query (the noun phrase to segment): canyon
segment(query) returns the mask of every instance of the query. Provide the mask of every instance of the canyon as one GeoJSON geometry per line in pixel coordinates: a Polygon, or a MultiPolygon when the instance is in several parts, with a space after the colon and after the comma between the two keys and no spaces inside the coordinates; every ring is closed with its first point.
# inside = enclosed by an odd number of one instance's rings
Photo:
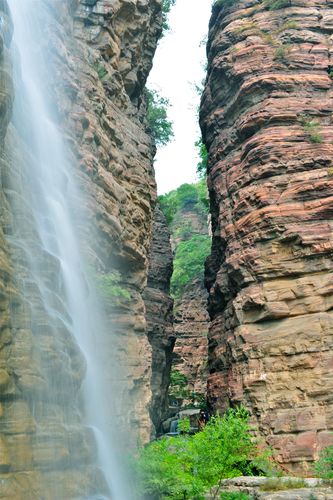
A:
{"type": "MultiPolygon", "coordinates": [[[[245,405],[262,439],[273,448],[276,460],[285,472],[309,475],[321,449],[332,443],[333,419],[332,389],[333,283],[332,189],[333,185],[333,96],[332,92],[333,4],[330,0],[285,0],[282,7],[270,0],[217,0],[212,8],[207,46],[208,66],[199,119],[208,155],[208,181],[210,215],[199,213],[190,203],[179,212],[180,229],[203,237],[211,225],[212,249],[204,268],[173,301],[170,290],[174,254],[181,240],[176,234],[170,242],[170,228],[158,203],[153,161],[156,149],[146,116],[147,102],[145,88],[162,28],[162,0],[39,0],[35,15],[44,28],[39,47],[48,63],[42,68],[44,90],[79,192],[73,204],[73,220],[83,258],[87,298],[95,293],[103,313],[106,335],[100,335],[101,325],[96,322],[96,364],[103,367],[103,377],[91,390],[106,386],[107,424],[121,450],[131,450],[154,439],[170,414],[168,392],[173,369],[186,378],[189,402],[194,392],[202,405],[207,397],[210,410],[224,412],[229,406],[245,405]]],[[[13,41],[15,26],[7,1],[0,0],[0,408],[0,500],[106,498],[108,488],[99,464],[97,439],[85,416],[82,389],[87,371],[87,360],[66,322],[57,320],[65,315],[60,261],[50,252],[46,252],[38,235],[33,197],[30,193],[33,155],[29,147],[29,125],[18,121],[16,111],[24,102],[15,82],[21,78],[18,50],[13,41]],[[37,279],[31,256],[39,263],[41,278],[37,279]],[[43,292],[48,294],[54,317],[43,301],[43,292]]]]}

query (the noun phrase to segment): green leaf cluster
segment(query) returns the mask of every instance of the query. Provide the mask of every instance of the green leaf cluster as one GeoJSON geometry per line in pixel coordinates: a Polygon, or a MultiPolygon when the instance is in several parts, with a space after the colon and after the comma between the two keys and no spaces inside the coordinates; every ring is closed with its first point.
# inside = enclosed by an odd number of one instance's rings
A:
{"type": "Polygon", "coordinates": [[[136,469],[139,488],[143,494],[151,494],[152,498],[181,500],[190,498],[200,500],[205,498],[205,494],[209,492],[217,499],[221,493],[221,485],[223,479],[252,473],[252,459],[260,455],[252,435],[247,412],[242,408],[230,410],[222,417],[213,417],[203,429],[202,431],[192,436],[182,435],[175,437],[166,437],[153,442],[141,450],[136,465],[136,469]]]}
{"type": "Polygon", "coordinates": [[[121,286],[122,281],[122,277],[119,271],[115,271],[105,274],[100,274],[96,275],[96,283],[97,289],[102,295],[106,299],[112,300],[113,299],[117,299],[116,302],[120,299],[127,301],[131,300],[131,296],[129,292],[121,286]]]}
{"type": "Polygon", "coordinates": [[[305,132],[306,132],[311,143],[322,143],[323,141],[323,137],[321,131],[320,125],[317,120],[312,120],[305,116],[302,116],[300,120],[305,132]]]}
{"type": "Polygon", "coordinates": [[[146,89],[145,93],[147,104],[147,112],[146,116],[152,135],[157,146],[166,145],[170,141],[173,136],[172,122],[168,120],[167,113],[167,108],[169,105],[169,101],[165,98],[161,97],[155,90],[146,89]]]}
{"type": "Polygon", "coordinates": [[[167,31],[171,28],[170,27],[168,21],[168,15],[171,9],[171,7],[175,5],[176,1],[177,0],[163,0],[162,7],[162,35],[167,31]]]}
{"type": "Polygon", "coordinates": [[[234,4],[238,0],[215,0],[214,4],[212,5],[217,6],[230,6],[234,4]]]}
{"type": "Polygon", "coordinates": [[[317,476],[318,476],[324,479],[333,479],[333,447],[332,445],[325,448],[320,454],[319,458],[315,464],[314,468],[317,476]]]}
{"type": "Polygon", "coordinates": [[[169,395],[175,398],[188,398],[190,395],[188,388],[188,381],[185,375],[180,372],[180,371],[176,369],[172,369],[170,375],[169,395]]]}
{"type": "Polygon", "coordinates": [[[210,252],[211,246],[211,238],[207,235],[195,234],[192,238],[186,241],[181,241],[177,247],[174,262],[174,269],[171,281],[171,293],[173,297],[178,298],[181,296],[185,286],[195,278],[203,274],[204,266],[205,261],[210,252]]]}
{"type": "Polygon", "coordinates": [[[291,1],[289,0],[264,0],[264,3],[267,9],[270,10],[278,10],[286,7],[290,7],[291,5],[291,1]]]}
{"type": "Polygon", "coordinates": [[[248,495],[248,494],[241,492],[222,492],[220,498],[220,500],[253,500],[253,497],[248,495]]]}
{"type": "Polygon", "coordinates": [[[178,188],[164,195],[159,196],[158,200],[169,225],[171,225],[177,213],[183,209],[190,207],[195,209],[202,213],[208,214],[209,208],[208,194],[205,180],[203,178],[201,181],[195,184],[183,184],[178,188]]]}
{"type": "Polygon", "coordinates": [[[197,165],[197,173],[199,178],[202,179],[206,177],[208,160],[208,152],[206,147],[201,138],[195,142],[195,145],[198,149],[199,157],[200,159],[197,165]]]}

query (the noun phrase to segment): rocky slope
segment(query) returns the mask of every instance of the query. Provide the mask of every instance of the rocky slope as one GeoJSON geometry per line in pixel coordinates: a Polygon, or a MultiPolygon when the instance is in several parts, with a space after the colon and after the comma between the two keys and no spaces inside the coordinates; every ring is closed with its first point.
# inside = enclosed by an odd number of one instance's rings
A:
{"type": "Polygon", "coordinates": [[[319,450],[330,442],[333,426],[332,385],[333,298],[332,163],[333,154],[332,135],[332,68],[333,2],[318,0],[292,0],[284,2],[269,0],[238,0],[232,3],[217,2],[211,19],[208,46],[208,76],[201,109],[201,122],[204,138],[209,150],[209,185],[212,206],[213,248],[207,272],[207,283],[210,290],[209,309],[212,321],[209,338],[209,395],[212,406],[223,409],[230,404],[244,403],[250,410],[267,442],[276,450],[277,460],[291,471],[308,471],[319,450]]]}
{"type": "MultiPolygon", "coordinates": [[[[105,301],[111,331],[110,340],[99,347],[106,374],[117,389],[117,397],[109,396],[120,429],[127,428],[127,444],[148,441],[153,431],[149,410],[151,399],[152,351],[147,334],[146,312],[143,295],[147,281],[156,191],[152,162],[154,149],[145,120],[145,106],[143,91],[161,29],[161,0],[127,0],[66,0],[59,2],[41,0],[37,12],[45,31],[40,44],[48,55],[47,78],[49,89],[68,147],[68,154],[85,197],[86,213],[76,215],[77,227],[81,234],[82,247],[97,282],[115,272],[119,275],[124,298],[113,302],[105,301]],[[122,369],[116,374],[108,368],[115,357],[122,369]]],[[[1,258],[0,407],[0,499],[76,498],[103,492],[103,480],[94,468],[95,448],[91,434],[82,427],[78,396],[85,368],[82,356],[63,324],[50,326],[50,319],[42,304],[38,287],[28,270],[27,257],[19,246],[13,243],[16,237],[33,239],[36,232],[24,191],[29,179],[29,152],[10,120],[13,100],[10,61],[11,24],[5,0],[0,2],[1,19],[0,62],[1,226],[0,238],[1,258]],[[47,394],[56,391],[58,404],[54,405],[47,394]]],[[[44,270],[45,284],[55,282],[58,263],[35,241],[34,250],[44,270]]],[[[170,318],[170,304],[165,287],[166,318],[170,318]]],[[[155,342],[159,355],[165,349],[155,342]]],[[[55,299],[55,310],[62,307],[55,299]]]]}

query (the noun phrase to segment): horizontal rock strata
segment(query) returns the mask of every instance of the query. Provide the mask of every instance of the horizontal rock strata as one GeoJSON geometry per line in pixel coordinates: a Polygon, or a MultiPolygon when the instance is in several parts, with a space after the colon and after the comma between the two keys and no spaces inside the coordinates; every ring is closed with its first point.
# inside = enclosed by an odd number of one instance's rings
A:
{"type": "MultiPolygon", "coordinates": [[[[156,189],[152,162],[154,149],[145,120],[144,88],[161,28],[161,0],[145,1],[41,0],[36,10],[45,31],[40,44],[48,57],[45,79],[68,150],[68,154],[84,199],[78,199],[78,204],[88,206],[84,214],[74,213],[84,252],[97,281],[115,271],[120,275],[121,297],[112,301],[104,297],[110,331],[109,342],[99,346],[100,361],[104,363],[106,378],[117,385],[116,398],[110,397],[119,425],[119,433],[128,428],[126,446],[148,441],[153,430],[149,412],[151,397],[151,347],[148,340],[143,293],[147,280],[156,189]],[[121,368],[115,377],[111,359],[117,358],[121,368]]],[[[0,319],[0,498],[21,500],[36,499],[82,498],[104,493],[104,481],[96,467],[96,446],[92,434],[83,427],[78,396],[85,370],[84,358],[64,325],[52,323],[42,303],[38,286],[29,270],[27,255],[14,240],[19,237],[30,242],[43,271],[43,284],[53,287],[59,272],[57,261],[41,249],[24,188],[29,181],[28,173],[29,152],[11,120],[13,89],[10,73],[10,41],[13,28],[5,0],[0,1],[1,30],[0,47],[0,133],[1,163],[0,274],[1,278],[0,319]],[[48,393],[55,395],[58,404],[52,404],[48,393]]],[[[63,312],[56,293],[54,297],[54,309],[63,312]]]]}
{"type": "Polygon", "coordinates": [[[250,410],[267,442],[275,449],[277,459],[287,470],[307,472],[321,449],[331,442],[333,408],[332,404],[333,266],[332,195],[333,179],[332,110],[333,3],[319,0],[290,0],[281,8],[269,0],[238,0],[228,7],[221,1],[213,8],[208,45],[208,76],[201,109],[201,121],[204,138],[209,150],[209,184],[212,206],[213,248],[207,271],[207,283],[210,290],[209,310],[212,320],[209,339],[209,397],[214,408],[223,409],[230,404],[244,403],[250,410]]]}
{"type": "Polygon", "coordinates": [[[153,236],[149,260],[150,262],[147,286],[144,293],[144,297],[146,308],[147,330],[148,336],[152,349],[152,375],[151,380],[152,400],[150,413],[156,432],[160,431],[162,421],[166,418],[168,410],[168,399],[167,395],[169,383],[173,349],[175,341],[175,335],[173,325],[173,300],[169,297],[170,280],[172,273],[172,255],[169,230],[164,216],[159,206],[156,206],[153,229],[153,236]]]}

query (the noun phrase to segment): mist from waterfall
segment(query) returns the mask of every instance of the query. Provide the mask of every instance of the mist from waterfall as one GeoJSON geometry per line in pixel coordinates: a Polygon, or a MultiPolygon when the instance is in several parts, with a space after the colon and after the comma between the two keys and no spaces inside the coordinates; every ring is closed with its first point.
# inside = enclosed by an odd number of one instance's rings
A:
{"type": "MultiPolygon", "coordinates": [[[[45,34],[41,19],[43,0],[8,0],[14,26],[13,55],[15,94],[13,117],[15,128],[26,149],[23,153],[22,172],[22,203],[28,205],[32,215],[34,229],[28,232],[23,221],[17,223],[19,230],[9,238],[13,249],[23,254],[29,269],[20,283],[26,299],[31,302],[32,318],[32,331],[44,328],[51,330],[50,337],[60,352],[59,366],[50,366],[52,359],[44,359],[45,371],[53,381],[54,395],[47,395],[54,406],[62,405],[71,417],[60,424],[71,440],[71,423],[78,419],[72,406],[73,402],[62,394],[74,394],[77,380],[69,380],[60,372],[75,370],[80,373],[80,354],[75,351],[76,347],[70,348],[76,356],[72,359],[65,339],[74,337],[86,361],[86,374],[83,385],[84,421],[88,435],[92,430],[98,450],[95,465],[102,470],[108,487],[103,491],[91,494],[83,498],[103,499],[111,496],[113,500],[130,500],[131,494],[127,489],[112,440],[112,395],[105,381],[100,351],[105,341],[106,326],[93,291],[85,274],[85,266],[81,251],[82,243],[77,235],[73,213],[84,201],[76,186],[74,173],[68,161],[62,138],[52,112],[52,104],[45,79],[49,69],[40,41],[45,34]],[[29,293],[32,280],[37,286],[42,305],[30,299],[29,293]],[[40,310],[45,311],[49,321],[48,325],[40,325],[40,310]],[[50,263],[46,279],[45,265],[41,262],[40,255],[50,263]],[[52,283],[48,277],[52,268],[52,283]]],[[[36,408],[37,431],[43,438],[52,432],[41,425],[38,430],[38,419],[42,422],[43,418],[37,415],[37,409],[43,407],[43,395],[31,396],[32,407],[36,408]]],[[[61,499],[61,489],[53,492],[55,498],[61,499]]],[[[67,461],[70,466],[77,458],[69,457],[67,461]]],[[[42,344],[40,357],[44,357],[42,344]]],[[[71,444],[72,449],[75,456],[75,445],[71,444]]]]}

